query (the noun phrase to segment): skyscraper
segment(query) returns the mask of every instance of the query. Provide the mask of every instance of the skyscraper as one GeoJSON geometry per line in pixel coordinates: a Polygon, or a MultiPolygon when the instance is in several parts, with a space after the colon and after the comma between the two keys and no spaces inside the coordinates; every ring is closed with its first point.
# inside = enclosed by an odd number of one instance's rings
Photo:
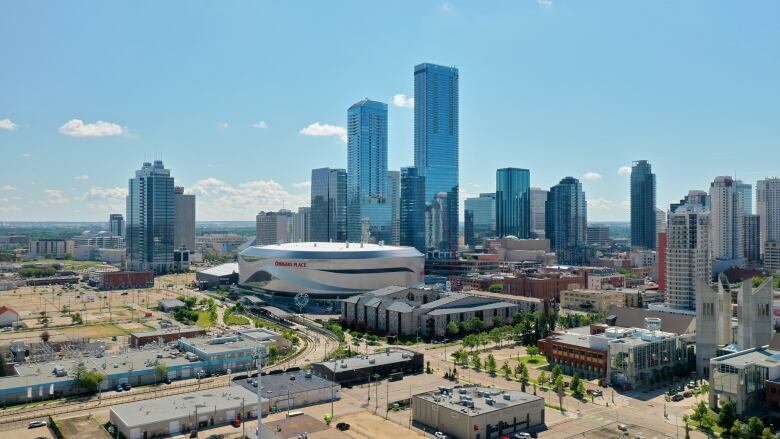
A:
{"type": "Polygon", "coordinates": [[[349,241],[358,242],[365,240],[390,242],[392,238],[392,225],[391,220],[392,208],[387,199],[387,140],[387,105],[383,103],[364,99],[351,106],[348,110],[347,132],[348,136],[347,203],[347,237],[349,241]]]}
{"type": "Polygon", "coordinates": [[[496,236],[496,193],[481,193],[479,197],[468,198],[464,200],[464,237],[466,245],[479,245],[484,238],[496,236]]]}
{"type": "Polygon", "coordinates": [[[531,228],[532,238],[539,239],[545,239],[545,204],[547,199],[548,191],[540,188],[531,188],[530,191],[531,228]]]}
{"type": "Polygon", "coordinates": [[[276,212],[259,212],[256,217],[256,232],[255,245],[262,246],[279,244],[291,242],[292,238],[293,224],[293,213],[285,208],[276,212]]]}
{"type": "Polygon", "coordinates": [[[175,212],[174,207],[174,180],[161,161],[157,160],[152,163],[148,162],[143,163],[142,168],[136,171],[134,178],[129,179],[127,202],[127,232],[126,241],[128,268],[134,271],[153,271],[162,274],[173,269],[174,233],[175,212]]]}
{"type": "Polygon", "coordinates": [[[752,185],[748,183],[744,183],[740,180],[736,180],[735,183],[736,191],[741,194],[741,202],[742,209],[745,215],[753,214],[753,204],[752,189],[752,185]]]}
{"type": "Polygon", "coordinates": [[[717,178],[711,183],[709,192],[710,204],[710,223],[712,230],[710,231],[711,249],[714,259],[727,261],[738,260],[743,262],[744,254],[743,238],[744,234],[744,214],[742,210],[742,194],[736,190],[735,182],[731,177],[722,176],[717,178]]]}
{"type": "Polygon", "coordinates": [[[195,251],[195,235],[196,213],[195,195],[188,194],[184,194],[184,188],[178,186],[174,188],[174,213],[175,217],[174,226],[174,249],[177,250],[183,246],[193,254],[195,251]]]}
{"type": "Polygon", "coordinates": [[[630,182],[631,194],[631,246],[649,249],[654,249],[656,245],[656,177],[652,171],[650,163],[645,160],[641,160],[633,163],[630,182]]]}
{"type": "Polygon", "coordinates": [[[581,184],[576,178],[566,177],[557,185],[552,187],[549,191],[545,208],[546,218],[545,236],[550,240],[551,248],[555,253],[560,264],[578,265],[586,263],[588,259],[586,230],[587,224],[587,210],[585,196],[581,184]]]}
{"type": "Polygon", "coordinates": [[[299,207],[297,212],[292,213],[291,229],[290,242],[307,242],[311,241],[310,236],[310,231],[311,207],[299,207]]]}
{"type": "Polygon", "coordinates": [[[666,238],[666,281],[667,301],[670,307],[680,309],[694,309],[696,305],[696,296],[697,282],[702,282],[706,285],[710,281],[712,270],[712,263],[710,251],[710,214],[702,204],[684,204],[668,215],[666,238]]]}
{"type": "Polygon", "coordinates": [[[745,260],[751,266],[757,265],[760,261],[760,219],[759,215],[748,214],[744,216],[744,233],[743,240],[745,260]]]}
{"type": "Polygon", "coordinates": [[[122,214],[110,214],[109,223],[109,230],[113,235],[121,237],[125,237],[126,232],[125,227],[125,222],[124,218],[122,214]]]}
{"type": "Polygon", "coordinates": [[[496,176],[496,223],[497,235],[501,237],[512,235],[522,239],[530,238],[531,232],[530,224],[531,220],[530,199],[530,173],[527,169],[513,168],[497,169],[496,176]]]}
{"type": "Polygon", "coordinates": [[[427,246],[434,249],[455,252],[458,244],[459,190],[459,93],[458,89],[459,75],[457,68],[424,63],[414,67],[414,92],[415,96],[414,117],[414,143],[415,165],[420,175],[425,177],[426,202],[429,206],[426,213],[427,220],[439,222],[428,224],[427,246]]]}
{"type": "Polygon", "coordinates": [[[400,171],[388,171],[388,194],[387,198],[391,208],[392,238],[389,244],[395,245],[399,245],[400,241],[400,193],[401,189],[400,184],[400,171]]]}
{"type": "Polygon", "coordinates": [[[400,183],[401,187],[400,195],[400,244],[403,246],[409,246],[414,247],[419,251],[424,253],[426,249],[425,235],[425,177],[419,175],[416,167],[403,167],[401,171],[400,183]]]}
{"type": "Polygon", "coordinates": [[[760,220],[760,250],[764,256],[768,247],[772,247],[773,250],[777,248],[777,244],[768,245],[767,242],[780,243],[780,178],[773,177],[757,181],[756,190],[757,209],[760,220]]]}
{"type": "Polygon", "coordinates": [[[310,229],[310,240],[316,242],[345,242],[347,238],[347,204],[346,200],[347,174],[344,169],[319,168],[312,170],[311,183],[311,206],[310,229]]]}

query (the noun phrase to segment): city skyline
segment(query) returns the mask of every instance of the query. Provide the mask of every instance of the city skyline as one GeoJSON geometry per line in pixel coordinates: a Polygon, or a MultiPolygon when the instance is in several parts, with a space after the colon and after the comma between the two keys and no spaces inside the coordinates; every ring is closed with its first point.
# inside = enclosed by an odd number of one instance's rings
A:
{"type": "Polygon", "coordinates": [[[347,22],[371,29],[361,18],[375,15],[364,5],[343,6],[345,14],[333,14],[313,4],[310,16],[296,16],[305,31],[290,41],[263,45],[280,29],[271,24],[292,19],[295,8],[276,4],[249,5],[241,10],[214,4],[189,13],[175,36],[167,27],[177,4],[157,5],[159,14],[148,14],[118,5],[104,5],[85,15],[81,9],[53,4],[51,18],[39,16],[35,5],[11,4],[0,21],[0,38],[15,42],[7,49],[12,62],[0,74],[4,86],[0,118],[0,151],[9,164],[0,178],[0,221],[50,220],[52,211],[62,221],[102,221],[111,213],[122,212],[126,190],[123,176],[131,174],[140,162],[162,158],[188,192],[197,195],[198,220],[252,220],[258,211],[308,206],[311,168],[346,168],[344,108],[366,96],[389,104],[388,170],[413,165],[413,67],[426,62],[457,66],[460,76],[460,160],[459,215],[462,223],[463,200],[492,190],[496,168],[519,167],[531,170],[531,186],[549,188],[568,175],[580,180],[588,197],[589,221],[629,221],[629,178],[626,169],[636,159],[650,160],[657,178],[657,205],[663,208],[692,189],[705,190],[715,177],[727,174],[752,185],[779,172],[754,157],[777,146],[778,89],[772,84],[780,69],[769,53],[777,52],[779,38],[770,18],[780,7],[768,2],[750,7],[703,8],[701,1],[678,5],[672,17],[662,8],[639,5],[588,5],[559,1],[544,6],[532,1],[499,4],[487,11],[456,2],[421,3],[410,16],[409,4],[381,5],[383,22],[388,24],[382,52],[358,71],[345,70],[333,61],[350,31],[335,28],[347,22]],[[318,81],[302,85],[296,71],[317,64],[318,81]],[[483,48],[520,55],[485,63],[483,48]],[[601,8],[615,18],[605,24],[593,11],[601,8]],[[630,42],[608,37],[631,29],[630,42]],[[327,25],[313,18],[329,14],[334,17],[327,25]],[[204,26],[217,29],[207,37],[199,32],[204,26]],[[106,18],[118,15],[126,17],[126,24],[106,18]],[[58,39],[38,38],[44,30],[58,39]],[[704,12],[712,20],[695,20],[704,12]],[[308,54],[300,57],[281,56],[286,53],[308,54]],[[70,50],[89,44],[92,50],[70,50]],[[134,39],[155,44],[135,45],[134,39]],[[569,44],[575,34],[580,45],[569,44]]]}

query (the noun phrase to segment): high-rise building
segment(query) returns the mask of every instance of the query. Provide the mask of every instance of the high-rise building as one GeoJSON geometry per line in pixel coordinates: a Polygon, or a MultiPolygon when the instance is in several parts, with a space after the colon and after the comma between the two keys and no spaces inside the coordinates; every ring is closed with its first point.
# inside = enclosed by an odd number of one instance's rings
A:
{"type": "Polygon", "coordinates": [[[311,212],[311,207],[299,207],[297,212],[292,213],[290,242],[310,242],[311,240],[310,236],[311,212]]]}
{"type": "Polygon", "coordinates": [[[267,212],[261,211],[256,217],[256,232],[255,245],[259,246],[281,244],[291,242],[292,236],[293,215],[291,211],[284,209],[275,212],[267,212]]]}
{"type": "Polygon", "coordinates": [[[388,171],[388,193],[387,198],[391,208],[392,238],[389,244],[395,245],[399,245],[400,241],[400,194],[401,190],[400,175],[400,171],[388,171]]]}
{"type": "Polygon", "coordinates": [[[531,188],[530,191],[531,229],[532,238],[539,239],[545,239],[545,204],[547,199],[548,191],[540,188],[531,188]]]}
{"type": "Polygon", "coordinates": [[[175,217],[174,228],[174,249],[178,250],[183,246],[191,252],[195,252],[195,236],[196,210],[195,195],[189,194],[184,194],[184,188],[177,185],[174,189],[174,213],[175,217]]]}
{"type": "Polygon", "coordinates": [[[416,167],[405,167],[401,169],[400,185],[401,183],[400,200],[400,245],[414,247],[423,254],[426,250],[425,217],[425,177],[419,175],[416,167]]]}
{"type": "Polygon", "coordinates": [[[650,163],[644,159],[633,163],[630,181],[631,219],[631,246],[654,250],[656,246],[656,176],[652,171],[650,163]]]}
{"type": "Polygon", "coordinates": [[[759,215],[748,214],[744,216],[744,233],[743,240],[745,261],[750,265],[755,266],[761,261],[760,240],[760,219],[759,215]]]}
{"type": "Polygon", "coordinates": [[[756,190],[756,198],[757,212],[760,217],[760,247],[763,256],[767,245],[767,241],[777,242],[780,243],[780,178],[773,177],[757,181],[756,190]]]}
{"type": "Polygon", "coordinates": [[[343,169],[320,168],[312,170],[311,179],[311,203],[310,240],[314,242],[347,242],[347,172],[343,169]]]}
{"type": "Polygon", "coordinates": [[[113,235],[118,236],[124,238],[126,233],[124,216],[121,214],[110,214],[108,226],[109,230],[113,235]]]}
{"type": "Polygon", "coordinates": [[[735,190],[741,194],[741,204],[744,214],[753,214],[753,206],[752,185],[748,183],[744,183],[740,180],[735,180],[735,190]]]}
{"type": "Polygon", "coordinates": [[[468,198],[464,200],[464,240],[467,245],[480,245],[484,238],[495,236],[496,232],[496,193],[482,193],[477,197],[468,198]]]}
{"type": "Polygon", "coordinates": [[[701,204],[686,204],[677,208],[674,212],[669,214],[666,235],[666,281],[667,301],[670,307],[680,309],[693,309],[696,305],[696,290],[698,280],[707,283],[711,280],[712,264],[710,249],[710,214],[701,204]]]}
{"type": "Polygon", "coordinates": [[[530,180],[530,173],[527,169],[513,168],[497,169],[496,176],[496,228],[498,237],[513,235],[521,239],[526,239],[531,237],[530,180]]]}
{"type": "Polygon", "coordinates": [[[578,265],[586,263],[588,259],[586,238],[587,210],[585,195],[580,182],[575,177],[566,177],[553,187],[549,191],[545,207],[546,215],[546,221],[545,238],[550,240],[551,248],[555,253],[560,264],[578,265]]]}
{"type": "Polygon", "coordinates": [[[710,203],[710,223],[712,230],[710,231],[711,249],[714,259],[726,261],[739,261],[743,264],[744,254],[743,234],[744,214],[742,210],[742,194],[737,191],[734,180],[726,175],[716,178],[711,184],[709,193],[710,203]]]}
{"type": "Polygon", "coordinates": [[[414,117],[414,145],[415,165],[420,175],[425,177],[427,216],[429,221],[435,220],[440,223],[428,225],[429,232],[427,246],[432,249],[456,252],[458,243],[459,157],[459,74],[457,68],[424,63],[414,67],[414,92],[415,96],[414,117]]]}
{"type": "Polygon", "coordinates": [[[152,163],[148,162],[143,163],[142,168],[136,171],[134,178],[129,179],[126,216],[127,226],[126,246],[127,252],[128,269],[135,271],[153,271],[162,274],[173,269],[175,208],[174,203],[174,179],[159,159],[152,163]]]}
{"type": "Polygon", "coordinates": [[[364,99],[351,106],[348,110],[347,130],[348,140],[347,201],[347,239],[353,242],[372,241],[376,242],[383,241],[389,243],[392,239],[392,207],[387,198],[388,193],[387,188],[387,150],[388,144],[387,131],[388,125],[387,104],[364,99]]]}
{"type": "Polygon", "coordinates": [[[681,206],[688,204],[695,204],[703,206],[705,209],[709,209],[710,205],[709,195],[705,191],[697,190],[690,190],[688,194],[678,203],[671,203],[669,211],[670,213],[675,211],[681,206]]]}
{"type": "Polygon", "coordinates": [[[610,229],[609,225],[603,224],[592,224],[587,226],[586,234],[587,236],[587,245],[609,246],[611,242],[609,234],[610,234],[610,229]]]}
{"type": "Polygon", "coordinates": [[[659,234],[666,230],[667,222],[667,216],[666,212],[656,207],[655,215],[656,213],[656,233],[659,234]]]}
{"type": "Polygon", "coordinates": [[[765,241],[763,260],[764,264],[764,270],[768,273],[776,276],[780,276],[780,241],[765,241]]]}

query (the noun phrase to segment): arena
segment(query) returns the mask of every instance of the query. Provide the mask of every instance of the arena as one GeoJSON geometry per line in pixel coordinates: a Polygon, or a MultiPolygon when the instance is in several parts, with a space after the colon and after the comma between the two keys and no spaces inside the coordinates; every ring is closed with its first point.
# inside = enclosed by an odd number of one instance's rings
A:
{"type": "Polygon", "coordinates": [[[315,297],[326,298],[348,297],[392,285],[403,286],[416,286],[423,282],[424,255],[414,248],[372,244],[348,243],[309,242],[250,247],[239,253],[239,282],[242,286],[282,295],[293,295],[303,292],[315,297]]]}

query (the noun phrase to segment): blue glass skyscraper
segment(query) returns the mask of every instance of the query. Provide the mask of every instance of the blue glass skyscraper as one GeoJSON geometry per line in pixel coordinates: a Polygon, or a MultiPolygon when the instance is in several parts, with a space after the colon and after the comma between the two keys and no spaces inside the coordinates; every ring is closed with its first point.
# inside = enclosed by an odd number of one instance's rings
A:
{"type": "Polygon", "coordinates": [[[153,163],[145,162],[140,170],[135,172],[135,177],[129,180],[127,202],[126,223],[126,249],[129,269],[136,271],[153,271],[159,273],[164,273],[173,270],[174,234],[175,211],[174,206],[174,180],[169,170],[164,168],[163,162],[158,160],[153,163]]]}
{"type": "Polygon", "coordinates": [[[387,122],[387,104],[364,99],[351,106],[348,110],[347,132],[348,136],[347,203],[347,239],[352,242],[371,241],[383,241],[390,242],[392,238],[392,207],[387,198],[387,122]]]}
{"type": "Polygon", "coordinates": [[[429,224],[428,229],[438,231],[430,234],[426,244],[429,249],[456,252],[458,243],[459,149],[459,94],[458,90],[459,74],[457,68],[424,63],[414,67],[414,93],[415,97],[414,116],[414,143],[415,165],[421,175],[425,177],[426,203],[434,210],[445,209],[435,215],[427,215],[429,222],[436,220],[437,224],[429,224]]]}
{"type": "Polygon", "coordinates": [[[522,239],[530,238],[531,233],[530,184],[530,173],[527,169],[513,168],[497,169],[496,176],[496,222],[497,234],[500,238],[511,234],[522,239]]]}
{"type": "Polygon", "coordinates": [[[340,242],[346,241],[347,207],[346,198],[347,174],[344,169],[319,168],[311,171],[311,194],[310,239],[315,242],[327,242],[331,241],[340,242]]]}
{"type": "Polygon", "coordinates": [[[656,245],[656,177],[652,171],[650,163],[645,160],[641,160],[633,163],[630,181],[631,219],[631,246],[649,249],[654,249],[656,245]]]}
{"type": "Polygon", "coordinates": [[[405,167],[401,168],[400,187],[401,185],[400,205],[400,244],[403,246],[411,246],[424,253],[426,249],[425,236],[425,177],[419,175],[416,167],[405,167]]]}
{"type": "Polygon", "coordinates": [[[559,184],[552,187],[549,191],[545,207],[546,222],[545,227],[545,237],[550,240],[551,249],[555,252],[559,264],[576,265],[588,263],[586,230],[587,224],[587,210],[585,197],[581,183],[574,177],[564,177],[559,184]]]}

